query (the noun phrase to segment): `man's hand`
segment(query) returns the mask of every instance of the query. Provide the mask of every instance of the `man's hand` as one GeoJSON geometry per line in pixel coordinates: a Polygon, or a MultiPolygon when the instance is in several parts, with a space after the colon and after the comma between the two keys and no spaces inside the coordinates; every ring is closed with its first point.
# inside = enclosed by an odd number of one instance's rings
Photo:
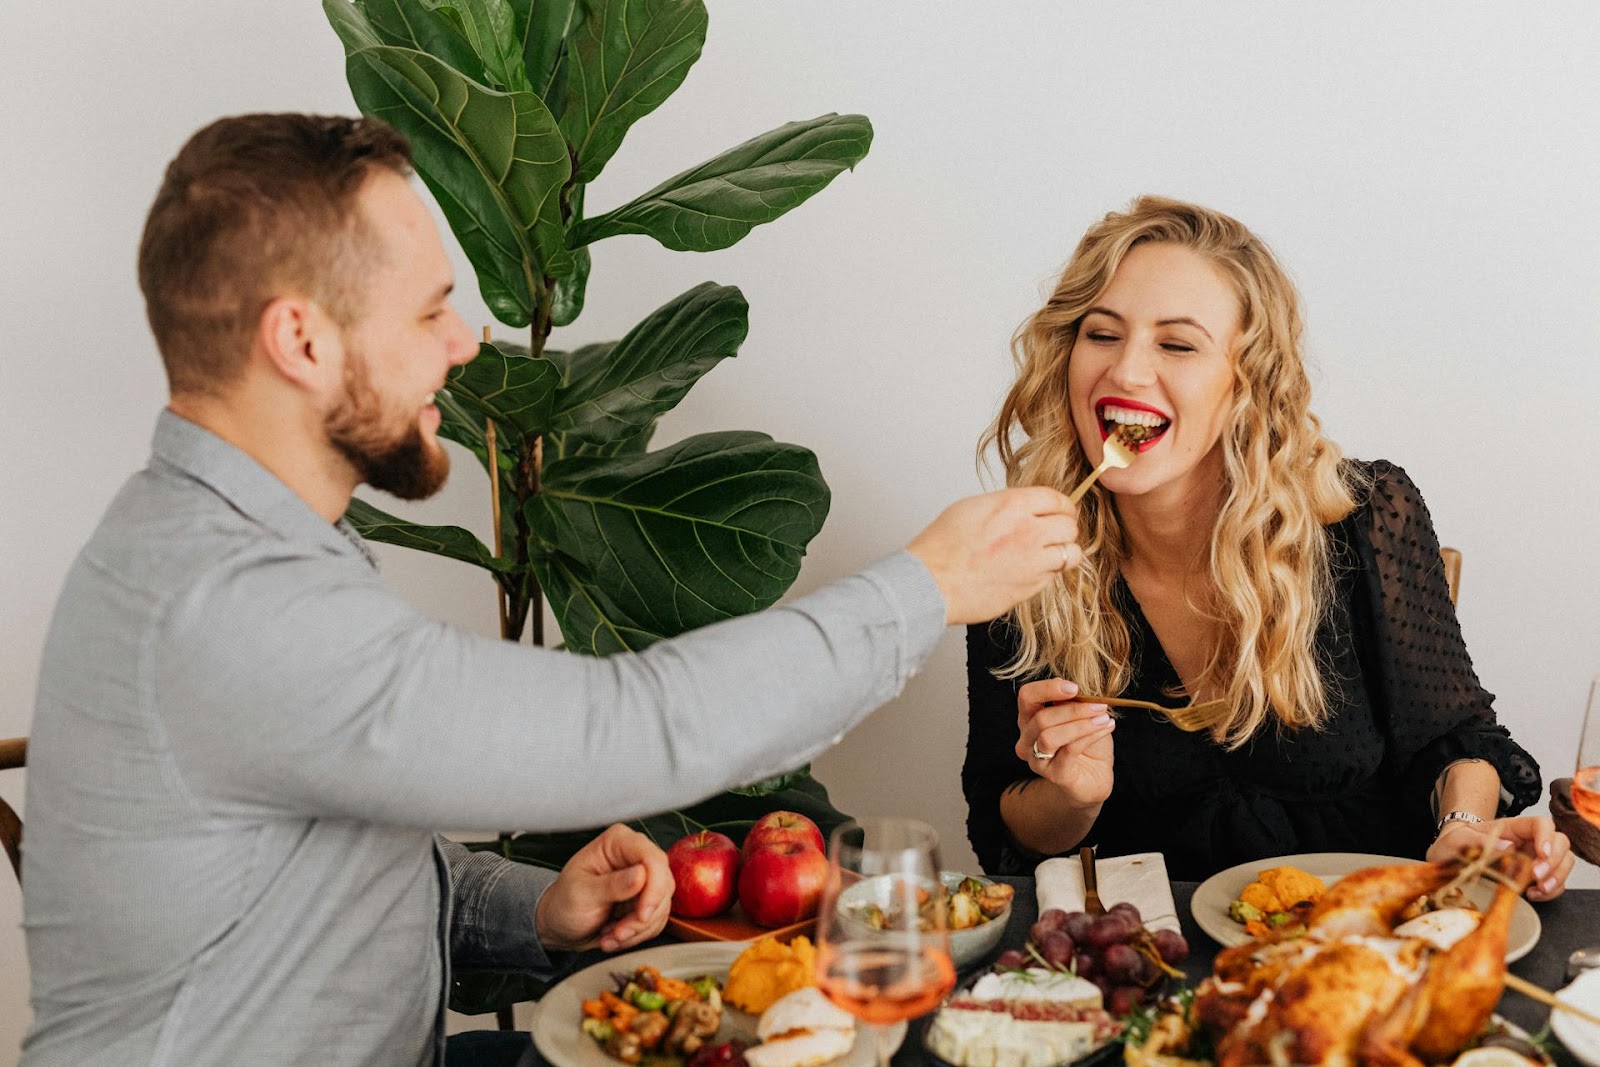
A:
{"type": "Polygon", "coordinates": [[[566,950],[591,947],[597,936],[599,948],[610,953],[639,943],[657,935],[665,926],[675,885],[664,852],[645,836],[621,824],[614,824],[574,855],[540,899],[534,920],[541,944],[548,950],[566,950]]]}
{"type": "Polygon", "coordinates": [[[1039,592],[1063,569],[1080,563],[1074,507],[1061,492],[1045,487],[1027,487],[999,491],[956,501],[907,546],[931,571],[947,603],[947,624],[967,624],[991,620],[1039,592]]]}
{"type": "Polygon", "coordinates": [[[1575,865],[1567,835],[1555,829],[1551,819],[1541,816],[1519,816],[1486,821],[1481,825],[1456,820],[1447,824],[1427,852],[1427,860],[1438,862],[1456,856],[1464,848],[1471,845],[1484,845],[1495,832],[1499,833],[1498,848],[1519,848],[1534,859],[1533,880],[1525,893],[1529,900],[1539,901],[1553,899],[1564,891],[1566,879],[1575,865]]]}

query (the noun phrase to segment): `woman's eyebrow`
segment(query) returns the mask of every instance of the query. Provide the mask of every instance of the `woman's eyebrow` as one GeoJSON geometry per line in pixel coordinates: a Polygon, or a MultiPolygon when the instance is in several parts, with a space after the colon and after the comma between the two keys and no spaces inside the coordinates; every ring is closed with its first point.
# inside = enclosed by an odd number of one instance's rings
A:
{"type": "Polygon", "coordinates": [[[1160,320],[1155,325],[1162,326],[1178,324],[1191,326],[1201,331],[1210,340],[1212,338],[1208,330],[1195,319],[1188,317],[1177,317],[1160,320]]]}

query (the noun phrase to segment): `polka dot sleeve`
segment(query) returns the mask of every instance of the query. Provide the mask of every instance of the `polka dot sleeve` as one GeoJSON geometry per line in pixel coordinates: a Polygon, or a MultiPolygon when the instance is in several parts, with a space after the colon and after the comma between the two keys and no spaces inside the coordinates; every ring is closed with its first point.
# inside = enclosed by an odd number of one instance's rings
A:
{"type": "Polygon", "coordinates": [[[1472,666],[1448,592],[1438,541],[1421,493],[1402,468],[1380,460],[1371,464],[1370,535],[1367,572],[1375,625],[1370,647],[1383,681],[1379,711],[1387,723],[1395,769],[1403,776],[1405,792],[1419,804],[1429,804],[1437,776],[1453,761],[1472,758],[1486,760],[1496,768],[1502,785],[1501,814],[1514,814],[1541,798],[1539,766],[1496,721],[1492,696],[1482,688],[1472,666]]]}

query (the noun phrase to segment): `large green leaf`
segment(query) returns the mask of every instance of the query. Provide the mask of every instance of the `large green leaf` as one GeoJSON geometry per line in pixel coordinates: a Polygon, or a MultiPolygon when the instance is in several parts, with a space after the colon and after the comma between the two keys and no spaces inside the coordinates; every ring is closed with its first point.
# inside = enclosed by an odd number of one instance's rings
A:
{"type": "Polygon", "coordinates": [[[576,0],[508,0],[515,10],[523,35],[522,47],[525,70],[535,92],[540,95],[553,115],[560,116],[564,111],[567,92],[567,42],[577,10],[576,0]]]}
{"type": "Polygon", "coordinates": [[[512,326],[528,325],[543,276],[558,277],[572,269],[572,255],[565,251],[559,194],[570,173],[566,147],[552,116],[534,92],[498,92],[473,81],[440,60],[416,50],[363,43],[371,38],[349,18],[352,9],[341,0],[324,2],[347,47],[347,78],[361,110],[389,121],[409,137],[418,171],[428,184],[477,271],[484,299],[498,318],[512,326]]]}
{"type": "Polygon", "coordinates": [[[345,0],[324,0],[324,10],[345,44],[347,54],[358,47],[382,44],[425,52],[438,58],[473,80],[488,84],[490,79],[482,61],[463,34],[460,26],[430,5],[400,0],[359,0],[353,5],[345,0]]]}
{"type": "MultiPolygon", "coordinates": [[[[562,631],[564,649],[578,654],[606,656],[645,648],[666,635],[635,625],[624,610],[612,600],[607,591],[582,561],[558,552],[550,552],[543,545],[533,556],[532,566],[540,587],[562,631]]],[[[529,511],[536,507],[537,497],[529,503],[529,511]]]]}
{"type": "Polygon", "coordinates": [[[453,396],[483,415],[493,418],[503,429],[516,431],[519,436],[534,436],[547,428],[560,377],[558,368],[547,359],[530,357],[489,343],[482,343],[477,358],[450,371],[448,388],[453,396]]]}
{"type": "Polygon", "coordinates": [[[576,180],[591,183],[615,152],[632,124],[661,104],[682,82],[703,48],[707,24],[707,12],[701,0],[620,0],[588,3],[585,18],[571,33],[568,56],[568,97],[560,122],[576,161],[576,180]]]}
{"type": "Polygon", "coordinates": [[[485,72],[489,86],[506,91],[533,91],[523,60],[523,26],[518,24],[517,14],[510,0],[447,0],[437,6],[436,11],[450,20],[467,40],[485,72]]]}
{"type": "Polygon", "coordinates": [[[706,282],[665,303],[633,329],[602,358],[592,358],[584,368],[571,363],[551,416],[549,429],[565,434],[568,444],[577,441],[602,443],[636,435],[641,428],[675,406],[699,378],[723,359],[733,356],[748,333],[748,305],[739,289],[706,282]]]}
{"type": "Polygon", "coordinates": [[[359,499],[353,498],[344,518],[367,540],[392,544],[444,556],[473,564],[494,572],[508,572],[515,569],[514,561],[493,557],[486,546],[467,530],[454,526],[431,526],[413,523],[397,518],[359,499]]]}
{"type": "Polygon", "coordinates": [[[796,577],[807,543],[822,528],[830,495],[812,452],[754,432],[732,431],[694,436],[657,452],[600,459],[564,459],[546,466],[543,492],[526,505],[526,516],[546,551],[533,561],[570,649],[591,653],[641,648],[652,641],[770,606],[796,577]]]}
{"type": "Polygon", "coordinates": [[[647,451],[658,424],[653,420],[634,435],[600,443],[594,443],[575,438],[569,442],[566,435],[558,433],[545,434],[545,457],[552,461],[564,458],[589,457],[610,457],[641,454],[647,451]]]}
{"type": "Polygon", "coordinates": [[[821,190],[843,170],[854,167],[869,151],[873,130],[865,115],[828,115],[775,128],[665,182],[631,202],[608,213],[582,221],[569,230],[568,243],[574,247],[619,234],[647,234],[672,250],[709,251],[728,247],[744,237],[754,226],[777,219],[821,190]]]}
{"type": "MultiPolygon", "coordinates": [[[[586,246],[573,249],[573,270],[555,282],[551,300],[551,326],[563,327],[576,320],[584,305],[587,285],[592,265],[590,253],[586,246]]],[[[583,218],[583,209],[585,186],[577,185],[571,188],[566,215],[569,227],[577,220],[583,218]]]]}
{"type": "MultiPolygon", "coordinates": [[[[440,436],[469,449],[487,474],[489,462],[484,418],[457,399],[447,390],[439,390],[435,402],[441,413],[440,436]]],[[[502,434],[496,445],[501,476],[499,480],[502,515],[513,514],[520,504],[515,492],[515,475],[517,464],[514,451],[517,442],[502,434]]],[[[505,543],[501,548],[501,555],[507,554],[511,546],[505,543]]],[[[502,536],[507,537],[508,531],[502,530],[502,536]]]]}

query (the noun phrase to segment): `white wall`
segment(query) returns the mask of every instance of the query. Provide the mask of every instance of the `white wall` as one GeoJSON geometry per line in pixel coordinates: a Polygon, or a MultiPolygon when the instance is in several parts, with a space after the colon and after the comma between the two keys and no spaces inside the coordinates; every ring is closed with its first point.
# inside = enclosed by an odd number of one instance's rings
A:
{"type": "MultiPolygon", "coordinates": [[[[635,130],[589,198],[598,212],[737,141],[785,121],[833,110],[867,112],[878,132],[871,156],[810,204],[723,254],[691,258],[630,237],[601,244],[578,341],[615,337],[665,298],[705,278],[740,284],[751,301],[751,336],[739,359],[714,371],[668,421],[663,439],[715,428],[754,428],[816,448],[835,496],[797,588],[807,590],[899,545],[947,501],[977,488],[971,449],[1009,378],[1007,339],[1088,223],[1146,190],[1193,199],[1237,214],[1271,242],[1303,287],[1317,367],[1318,411],[1349,452],[1402,462],[1424,489],[1443,537],[1466,551],[1462,624],[1503,719],[1553,776],[1568,771],[1588,678],[1600,669],[1599,445],[1589,429],[1600,388],[1600,148],[1594,136],[1600,8],[1591,3],[1099,4],[1079,3],[713,3],[709,48],[681,91],[635,130]]],[[[190,132],[218,115],[253,110],[351,111],[339,47],[314,2],[8,4],[0,18],[0,132],[4,498],[0,516],[0,737],[27,732],[44,626],[63,573],[116,486],[141,463],[164,388],[133,277],[136,236],[163,166],[190,132]]],[[[957,779],[963,740],[963,651],[954,632],[905,694],[817,764],[844,809],[926,812],[942,827],[953,862],[968,865],[957,779]]],[[[491,631],[493,601],[476,571],[402,552],[385,552],[389,579],[430,611],[491,631]]],[[[0,1065],[10,1063],[28,1015],[16,888],[0,877],[0,1065]]],[[[485,526],[486,493],[469,467],[467,476],[413,516],[485,526]]],[[[461,305],[470,322],[489,322],[468,282],[461,305]]]]}

